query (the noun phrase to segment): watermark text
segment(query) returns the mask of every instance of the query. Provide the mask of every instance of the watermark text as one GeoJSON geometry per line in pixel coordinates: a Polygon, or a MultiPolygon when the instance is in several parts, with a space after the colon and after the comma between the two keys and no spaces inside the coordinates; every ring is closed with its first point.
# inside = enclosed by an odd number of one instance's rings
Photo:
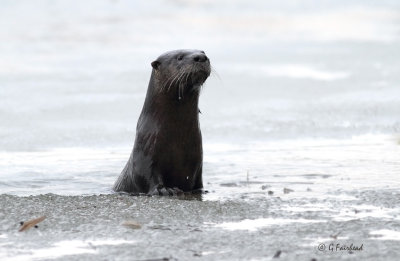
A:
{"type": "Polygon", "coordinates": [[[364,250],[364,245],[362,244],[356,244],[352,243],[348,244],[336,243],[332,243],[326,244],[322,243],[318,245],[318,250],[324,252],[324,251],[335,252],[339,252],[346,251],[351,253],[355,252],[359,252],[364,250]]]}

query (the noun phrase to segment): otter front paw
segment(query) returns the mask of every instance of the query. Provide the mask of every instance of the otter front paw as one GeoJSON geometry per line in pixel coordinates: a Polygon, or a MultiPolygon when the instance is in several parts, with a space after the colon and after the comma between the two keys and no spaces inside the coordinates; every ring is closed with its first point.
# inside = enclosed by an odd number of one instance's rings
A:
{"type": "Polygon", "coordinates": [[[147,194],[154,196],[154,195],[159,196],[176,196],[184,193],[183,192],[183,191],[178,188],[174,187],[175,188],[164,187],[166,186],[160,184],[156,186],[147,194]]]}

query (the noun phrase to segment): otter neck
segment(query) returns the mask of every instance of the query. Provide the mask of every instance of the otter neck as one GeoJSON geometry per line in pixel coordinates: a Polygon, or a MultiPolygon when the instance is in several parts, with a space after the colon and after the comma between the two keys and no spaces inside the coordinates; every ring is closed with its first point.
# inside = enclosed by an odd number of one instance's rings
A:
{"type": "Polygon", "coordinates": [[[198,123],[198,114],[199,110],[198,108],[200,89],[198,86],[191,86],[190,84],[186,86],[182,86],[179,94],[179,84],[171,86],[169,90],[164,90],[160,91],[160,83],[155,78],[153,73],[152,73],[145,101],[144,109],[141,113],[157,115],[163,117],[156,117],[159,119],[171,120],[172,117],[176,121],[181,121],[186,123],[184,124],[198,123]]]}

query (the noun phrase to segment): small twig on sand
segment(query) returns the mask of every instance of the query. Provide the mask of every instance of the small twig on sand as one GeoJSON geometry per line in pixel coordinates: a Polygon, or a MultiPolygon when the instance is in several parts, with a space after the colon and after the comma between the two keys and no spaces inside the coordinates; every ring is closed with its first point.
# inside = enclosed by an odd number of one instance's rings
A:
{"type": "Polygon", "coordinates": [[[122,225],[126,227],[128,227],[134,229],[140,229],[141,227],[141,226],[137,221],[133,220],[128,220],[126,221],[122,224],[122,225]]]}
{"type": "Polygon", "coordinates": [[[21,226],[19,230],[19,232],[21,232],[29,229],[36,226],[37,224],[41,222],[46,218],[45,216],[41,216],[41,217],[24,222],[21,222],[21,226]]]}

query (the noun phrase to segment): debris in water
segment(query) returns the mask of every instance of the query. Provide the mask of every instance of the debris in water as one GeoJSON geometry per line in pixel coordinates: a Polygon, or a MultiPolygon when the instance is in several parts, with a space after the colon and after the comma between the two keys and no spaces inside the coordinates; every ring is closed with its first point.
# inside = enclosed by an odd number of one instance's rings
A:
{"type": "Polygon", "coordinates": [[[281,250],[278,250],[273,257],[274,258],[279,258],[282,252],[281,250]]]}
{"type": "Polygon", "coordinates": [[[225,187],[238,187],[238,185],[239,184],[235,183],[231,182],[233,183],[221,183],[220,186],[225,187]]]}
{"type": "Polygon", "coordinates": [[[286,188],[283,189],[284,194],[288,194],[292,192],[294,192],[294,190],[286,188]]]}

